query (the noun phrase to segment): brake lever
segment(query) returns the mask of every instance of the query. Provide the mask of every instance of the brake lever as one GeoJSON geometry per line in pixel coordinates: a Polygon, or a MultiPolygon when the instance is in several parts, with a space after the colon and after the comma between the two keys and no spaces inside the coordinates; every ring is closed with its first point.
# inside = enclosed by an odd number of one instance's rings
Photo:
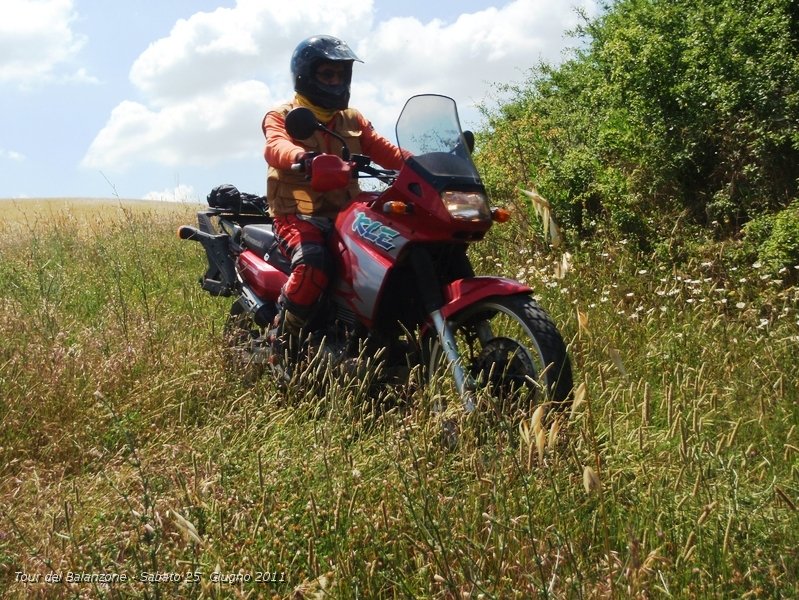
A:
{"type": "Polygon", "coordinates": [[[379,169],[368,165],[366,166],[359,167],[358,178],[373,177],[385,183],[392,183],[397,177],[399,172],[395,170],[379,169]],[[363,172],[366,175],[362,175],[363,172]]]}

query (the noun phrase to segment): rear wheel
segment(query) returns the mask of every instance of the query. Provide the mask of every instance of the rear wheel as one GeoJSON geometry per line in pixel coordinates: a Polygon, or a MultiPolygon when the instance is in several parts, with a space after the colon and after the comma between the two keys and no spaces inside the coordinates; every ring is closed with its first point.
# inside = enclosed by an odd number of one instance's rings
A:
{"type": "Polygon", "coordinates": [[[234,302],[226,321],[223,333],[226,349],[226,356],[227,364],[240,374],[246,383],[253,383],[262,376],[266,367],[268,356],[268,344],[266,340],[266,331],[257,325],[249,312],[245,311],[239,302],[234,302]]]}
{"type": "MultiPolygon", "coordinates": [[[[566,406],[570,402],[573,384],[571,366],[562,337],[549,315],[527,294],[485,299],[453,315],[449,320],[455,338],[463,369],[474,380],[479,396],[488,396],[494,409],[506,413],[519,410],[528,411],[535,405],[548,402],[555,408],[566,406]]],[[[428,364],[433,385],[444,386],[447,395],[455,390],[450,374],[451,370],[437,337],[433,335],[428,364]]]]}

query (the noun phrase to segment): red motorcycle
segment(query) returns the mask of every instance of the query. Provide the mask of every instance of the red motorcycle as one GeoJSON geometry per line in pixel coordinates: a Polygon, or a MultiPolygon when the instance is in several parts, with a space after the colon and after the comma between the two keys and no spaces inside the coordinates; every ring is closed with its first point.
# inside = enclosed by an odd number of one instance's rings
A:
{"type": "MultiPolygon", "coordinates": [[[[413,96],[404,106],[395,128],[398,144],[411,155],[399,171],[376,169],[365,155],[350,155],[343,143],[342,158],[325,153],[312,158],[306,171],[314,190],[323,191],[346,186],[353,177],[373,177],[386,184],[381,191],[364,191],[339,213],[327,243],[335,262],[335,275],[309,324],[302,357],[325,355],[333,367],[370,356],[369,367],[393,380],[406,376],[420,365],[430,384],[448,381],[457,391],[467,411],[474,410],[482,396],[528,409],[535,402],[568,403],[574,382],[564,340],[551,319],[532,297],[531,287],[507,278],[476,276],[466,252],[469,245],[482,240],[494,221],[502,221],[508,216],[502,209],[490,208],[483,185],[471,157],[474,136],[461,130],[455,101],[440,95],[413,96]]],[[[199,229],[185,225],[178,230],[181,238],[202,243],[210,265],[200,283],[212,295],[235,297],[226,329],[230,344],[244,361],[261,369],[277,363],[267,331],[278,310],[277,300],[289,272],[289,260],[278,250],[264,198],[238,193],[232,186],[221,186],[209,194],[209,210],[198,213],[199,229]]],[[[317,129],[326,130],[307,109],[297,108],[286,116],[287,131],[296,139],[306,139],[317,129]]]]}

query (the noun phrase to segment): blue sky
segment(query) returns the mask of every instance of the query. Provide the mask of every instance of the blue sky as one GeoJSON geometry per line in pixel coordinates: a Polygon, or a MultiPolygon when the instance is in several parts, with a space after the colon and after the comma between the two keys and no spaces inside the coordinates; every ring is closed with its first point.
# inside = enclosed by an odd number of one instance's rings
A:
{"type": "Polygon", "coordinates": [[[288,64],[293,48],[303,37],[327,32],[345,39],[365,63],[355,65],[351,105],[360,109],[381,133],[394,140],[393,125],[406,98],[415,93],[429,92],[450,95],[458,101],[464,126],[475,128],[480,124],[474,105],[488,98],[497,84],[523,80],[527,70],[541,60],[557,62],[574,42],[563,33],[578,22],[575,6],[594,14],[596,0],[425,0],[279,0],[1,0],[0,5],[0,198],[51,197],[110,197],[202,200],[217,183],[233,183],[246,192],[264,193],[265,178],[260,120],[268,108],[292,96],[288,64]]]}

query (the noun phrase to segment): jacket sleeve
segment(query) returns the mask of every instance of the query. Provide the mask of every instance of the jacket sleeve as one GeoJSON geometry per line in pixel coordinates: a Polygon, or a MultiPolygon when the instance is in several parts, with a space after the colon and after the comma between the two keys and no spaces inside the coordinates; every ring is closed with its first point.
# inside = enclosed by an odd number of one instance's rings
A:
{"type": "Polygon", "coordinates": [[[262,123],[262,129],[266,139],[264,153],[265,160],[271,166],[278,169],[290,169],[299,155],[305,152],[303,147],[296,144],[286,130],[284,117],[278,111],[270,111],[265,116],[262,123]]]}
{"type": "Polygon", "coordinates": [[[376,163],[385,168],[392,169],[400,169],[405,161],[411,154],[400,150],[400,148],[393,144],[387,139],[377,133],[371,123],[358,111],[357,118],[361,128],[361,144],[363,153],[367,155],[376,163]]]}

